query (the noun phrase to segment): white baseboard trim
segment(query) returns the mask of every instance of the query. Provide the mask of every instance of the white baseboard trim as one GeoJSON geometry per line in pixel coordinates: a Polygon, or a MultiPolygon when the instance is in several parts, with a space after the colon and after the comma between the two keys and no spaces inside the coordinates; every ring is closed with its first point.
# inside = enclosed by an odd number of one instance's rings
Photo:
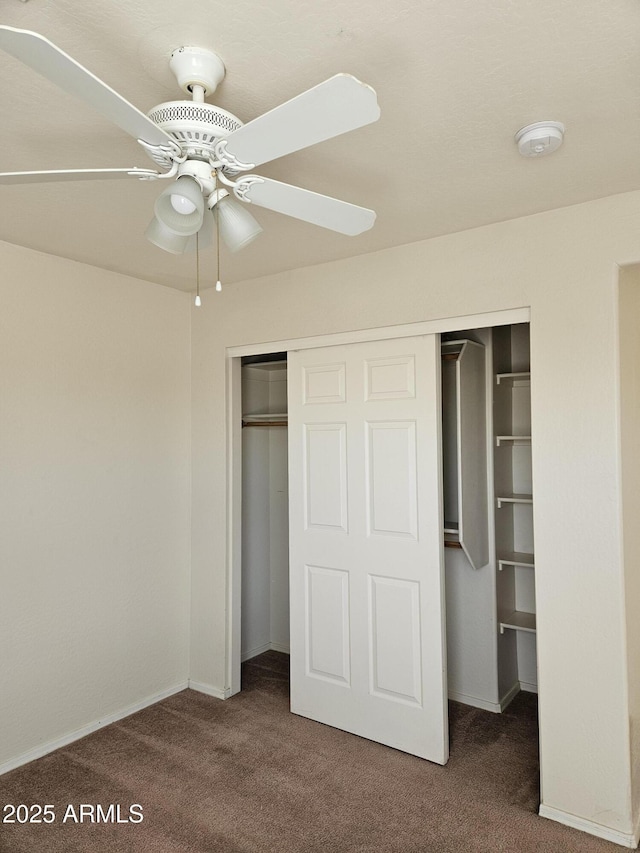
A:
{"type": "Polygon", "coordinates": [[[190,679],[188,683],[188,687],[193,690],[218,699],[227,699],[232,695],[231,688],[220,689],[211,685],[195,681],[190,679]]]}
{"type": "Polygon", "coordinates": [[[268,642],[242,653],[241,658],[241,662],[243,663],[267,651],[272,650],[290,655],[290,647],[281,644],[270,642],[268,642]]]}
{"type": "Polygon", "coordinates": [[[0,776],[44,756],[71,743],[81,739],[107,725],[116,722],[186,689],[190,685],[185,681],[124,708],[107,715],[65,735],[40,745],[0,765],[0,776]]]}
{"type": "Polygon", "coordinates": [[[482,699],[454,691],[448,691],[448,699],[456,701],[495,713],[502,713],[509,705],[521,690],[527,692],[531,692],[538,693],[537,685],[518,681],[500,698],[499,702],[495,703],[482,699]]]}
{"type": "Polygon", "coordinates": [[[246,651],[241,654],[241,662],[243,663],[271,649],[270,641],[259,646],[252,649],[246,651]]]}
{"type": "Polygon", "coordinates": [[[509,690],[501,697],[500,702],[500,712],[503,712],[518,694],[522,688],[521,682],[515,682],[509,690]]]}
{"type": "MultiPolygon", "coordinates": [[[[241,663],[248,661],[267,651],[272,650],[290,655],[290,647],[276,643],[268,642],[241,653],[241,663]]],[[[231,687],[223,689],[218,688],[211,685],[189,680],[189,688],[213,697],[224,700],[230,698],[234,693],[231,687]]]]}
{"type": "Polygon", "coordinates": [[[638,833],[625,833],[596,823],[541,803],[539,810],[540,816],[550,819],[565,825],[628,848],[632,849],[638,847],[638,833]]]}
{"type": "Polygon", "coordinates": [[[501,713],[501,707],[499,703],[493,703],[489,701],[455,691],[450,690],[448,693],[448,698],[453,701],[495,713],[501,713]]]}

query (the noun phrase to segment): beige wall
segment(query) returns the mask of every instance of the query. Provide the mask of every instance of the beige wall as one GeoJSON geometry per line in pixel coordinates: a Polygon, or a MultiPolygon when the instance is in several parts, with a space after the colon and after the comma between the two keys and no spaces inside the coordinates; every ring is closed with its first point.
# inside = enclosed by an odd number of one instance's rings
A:
{"type": "Polygon", "coordinates": [[[186,294],[0,242],[0,765],[180,684],[188,679],[190,442],[190,312],[186,294]]]}
{"type": "Polygon", "coordinates": [[[627,624],[627,662],[629,682],[629,711],[632,758],[632,794],[635,814],[640,814],[640,614],[638,605],[640,600],[640,267],[632,266],[621,270],[619,290],[621,451],[621,479],[623,503],[623,545],[625,576],[625,596],[627,624]]]}
{"type": "Polygon", "coordinates": [[[227,608],[225,482],[225,347],[531,306],[532,403],[543,801],[548,808],[622,834],[632,833],[624,596],[620,536],[620,501],[618,464],[617,341],[617,265],[640,259],[640,194],[632,193],[337,262],[228,286],[221,295],[205,293],[203,308],[194,313],[192,334],[193,446],[192,678],[220,690],[225,687],[225,612],[227,608]]]}
{"type": "MultiPolygon", "coordinates": [[[[640,192],[224,288],[222,295],[206,292],[203,308],[192,314],[192,572],[189,616],[189,299],[185,294],[0,243],[0,516],[3,528],[0,543],[0,763],[192,678],[216,692],[225,689],[227,584],[226,544],[225,347],[531,306],[532,401],[543,802],[551,809],[629,835],[638,816],[638,786],[631,806],[629,710],[636,733],[640,701],[627,675],[637,672],[638,638],[631,614],[637,613],[638,588],[629,554],[639,553],[629,532],[637,514],[634,508],[625,526],[627,589],[623,567],[621,493],[633,508],[633,479],[621,479],[620,468],[634,458],[638,411],[623,390],[635,387],[635,378],[618,382],[618,265],[640,261],[640,192]],[[618,387],[623,391],[623,428],[619,418],[618,387]],[[186,641],[191,618],[191,664],[186,641]]],[[[621,325],[620,343],[629,349],[636,321],[621,325]]],[[[636,296],[621,290],[621,314],[636,307],[636,296]]]]}

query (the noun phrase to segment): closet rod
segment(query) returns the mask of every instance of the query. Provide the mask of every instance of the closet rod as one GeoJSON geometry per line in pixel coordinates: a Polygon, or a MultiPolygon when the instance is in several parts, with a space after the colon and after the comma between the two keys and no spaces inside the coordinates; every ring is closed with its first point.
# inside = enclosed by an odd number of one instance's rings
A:
{"type": "Polygon", "coordinates": [[[287,421],[261,421],[257,422],[242,422],[242,428],[249,427],[275,427],[286,426],[288,425],[287,421]]]}

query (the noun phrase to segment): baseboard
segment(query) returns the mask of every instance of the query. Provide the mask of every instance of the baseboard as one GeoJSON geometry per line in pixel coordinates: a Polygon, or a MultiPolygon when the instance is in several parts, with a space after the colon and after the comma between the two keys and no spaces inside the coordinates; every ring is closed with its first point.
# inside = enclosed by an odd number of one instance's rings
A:
{"type": "Polygon", "coordinates": [[[186,689],[189,685],[186,681],[148,697],[138,702],[96,720],[81,728],[32,749],[0,765],[0,776],[17,768],[40,758],[54,751],[70,744],[87,736],[109,724],[116,722],[186,689]]]}
{"type": "MultiPolygon", "coordinates": [[[[221,699],[227,699],[234,695],[230,687],[222,689],[203,683],[189,680],[189,688],[206,695],[221,699]]],[[[269,642],[242,653],[241,658],[241,662],[243,663],[267,651],[272,650],[288,654],[290,653],[289,647],[279,644],[269,642]]]]}
{"type": "Polygon", "coordinates": [[[448,695],[448,699],[495,713],[502,713],[521,690],[534,690],[537,692],[537,687],[521,682],[515,682],[509,690],[500,698],[499,702],[495,703],[469,695],[449,690],[448,695]]]}
{"type": "Polygon", "coordinates": [[[241,662],[243,663],[271,649],[271,643],[267,642],[262,644],[259,646],[246,651],[241,654],[241,662]]]}
{"type": "Polygon", "coordinates": [[[509,690],[501,697],[499,705],[500,707],[500,712],[503,712],[518,694],[522,688],[522,682],[515,682],[509,690]]]}
{"type": "Polygon", "coordinates": [[[520,689],[525,692],[529,692],[537,694],[538,692],[538,685],[534,683],[529,683],[520,681],[519,684],[520,689]]]}
{"type": "Polygon", "coordinates": [[[576,816],[558,809],[541,804],[539,810],[540,816],[550,819],[565,825],[628,848],[635,849],[638,845],[638,833],[625,833],[576,816]]]}
{"type": "Polygon", "coordinates": [[[476,697],[450,690],[448,693],[449,700],[455,701],[467,705],[495,713],[500,713],[502,709],[500,703],[494,703],[476,697]]]}
{"type": "Polygon", "coordinates": [[[193,690],[218,699],[228,699],[232,694],[230,687],[222,689],[215,687],[211,685],[195,681],[190,679],[188,683],[188,687],[193,690]]]}
{"type": "Polygon", "coordinates": [[[290,648],[291,647],[276,643],[268,642],[242,653],[241,658],[241,662],[243,663],[267,651],[272,650],[286,654],[290,654],[290,648]]]}

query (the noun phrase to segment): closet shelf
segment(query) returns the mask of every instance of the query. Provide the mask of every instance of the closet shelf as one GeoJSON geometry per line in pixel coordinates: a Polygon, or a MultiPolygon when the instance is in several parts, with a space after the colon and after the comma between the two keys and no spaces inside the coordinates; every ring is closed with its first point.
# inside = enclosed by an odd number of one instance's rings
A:
{"type": "Polygon", "coordinates": [[[516,552],[509,552],[503,551],[498,554],[498,567],[499,571],[502,571],[504,567],[513,566],[511,567],[526,568],[534,568],[534,556],[532,553],[516,552]]]}
{"type": "Polygon", "coordinates": [[[519,630],[531,633],[536,633],[536,614],[515,610],[509,613],[501,615],[499,623],[500,627],[500,633],[503,634],[505,629],[519,630]]]}
{"type": "Polygon", "coordinates": [[[506,444],[521,445],[531,445],[531,436],[520,435],[499,435],[494,438],[496,438],[496,446],[499,447],[506,444]]]}
{"type": "Polygon", "coordinates": [[[445,521],[444,526],[444,547],[451,548],[463,548],[460,542],[459,527],[458,522],[445,521]]]}
{"type": "Polygon", "coordinates": [[[502,508],[502,504],[533,504],[533,499],[531,494],[515,494],[503,493],[503,494],[496,496],[497,504],[498,508],[502,508]]]}
{"type": "Polygon", "coordinates": [[[267,413],[263,414],[248,414],[242,416],[242,426],[286,426],[288,422],[288,417],[287,413],[267,413]]]}
{"type": "Polygon", "coordinates": [[[464,347],[467,342],[466,340],[453,340],[455,341],[441,342],[441,356],[443,360],[458,360],[464,347]]]}
{"type": "Polygon", "coordinates": [[[499,385],[503,384],[508,385],[519,385],[524,386],[530,384],[530,372],[513,372],[511,373],[500,373],[496,374],[496,384],[499,385]]]}

